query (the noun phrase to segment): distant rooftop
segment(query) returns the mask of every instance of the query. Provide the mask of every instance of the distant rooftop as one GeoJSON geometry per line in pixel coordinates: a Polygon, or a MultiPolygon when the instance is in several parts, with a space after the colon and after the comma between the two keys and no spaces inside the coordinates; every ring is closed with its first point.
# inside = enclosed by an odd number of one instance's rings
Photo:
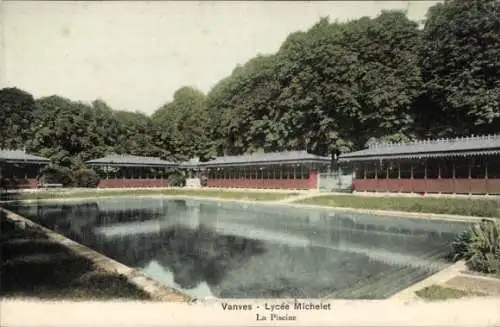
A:
{"type": "Polygon", "coordinates": [[[423,140],[411,142],[389,143],[378,143],[371,145],[366,149],[340,155],[339,162],[390,159],[403,159],[418,158],[441,157],[472,155],[500,154],[500,135],[490,135],[486,136],[475,136],[447,139],[423,140]]]}
{"type": "Polygon", "coordinates": [[[171,167],[178,166],[178,163],[163,160],[157,157],[149,157],[129,155],[110,155],[104,157],[87,161],[86,164],[93,166],[102,166],[106,165],[108,166],[131,167],[171,167]]]}
{"type": "Polygon", "coordinates": [[[258,165],[259,164],[278,164],[311,163],[330,163],[332,158],[311,154],[306,151],[287,151],[285,152],[258,153],[247,155],[221,156],[206,162],[200,162],[199,167],[210,167],[233,166],[258,165]]]}
{"type": "Polygon", "coordinates": [[[180,168],[189,169],[194,169],[198,167],[199,167],[200,161],[198,157],[196,157],[184,162],[180,163],[180,168]]]}
{"type": "Polygon", "coordinates": [[[10,150],[0,149],[0,162],[3,161],[9,163],[22,163],[45,164],[50,164],[50,159],[46,158],[40,156],[29,154],[22,150],[10,150]]]}

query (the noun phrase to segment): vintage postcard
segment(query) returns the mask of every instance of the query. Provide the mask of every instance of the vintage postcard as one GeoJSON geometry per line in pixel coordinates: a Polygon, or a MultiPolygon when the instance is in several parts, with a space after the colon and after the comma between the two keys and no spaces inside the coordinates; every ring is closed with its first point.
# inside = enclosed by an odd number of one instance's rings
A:
{"type": "Polygon", "coordinates": [[[500,326],[500,4],[499,0],[387,1],[0,1],[0,326],[500,326]]]}

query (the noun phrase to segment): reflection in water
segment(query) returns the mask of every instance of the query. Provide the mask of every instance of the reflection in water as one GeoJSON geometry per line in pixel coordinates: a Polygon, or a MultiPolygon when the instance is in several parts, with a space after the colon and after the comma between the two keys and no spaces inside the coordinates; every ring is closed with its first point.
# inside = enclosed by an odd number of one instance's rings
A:
{"type": "Polygon", "coordinates": [[[13,206],[10,209],[68,237],[131,267],[142,269],[144,273],[165,284],[199,297],[251,298],[286,297],[384,298],[440,270],[448,264],[444,258],[449,240],[467,227],[464,223],[382,217],[358,214],[334,213],[323,210],[309,210],[278,206],[260,205],[246,205],[208,201],[117,198],[98,200],[94,202],[13,206]]]}

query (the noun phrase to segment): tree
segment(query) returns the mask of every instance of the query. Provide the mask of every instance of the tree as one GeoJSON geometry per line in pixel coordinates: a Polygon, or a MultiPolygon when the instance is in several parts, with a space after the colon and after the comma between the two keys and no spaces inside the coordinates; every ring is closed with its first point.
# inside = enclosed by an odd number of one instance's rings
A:
{"type": "MultiPolygon", "coordinates": [[[[419,95],[422,84],[420,69],[418,65],[418,52],[421,46],[420,35],[417,22],[410,21],[402,11],[386,11],[374,19],[363,18],[346,25],[344,46],[357,54],[359,69],[353,72],[356,76],[357,93],[356,97],[359,108],[358,115],[354,124],[358,128],[353,129],[357,134],[360,130],[366,135],[377,138],[387,138],[397,141],[413,136],[413,125],[412,106],[419,95]]],[[[359,138],[352,136],[358,145],[364,145],[367,140],[366,136],[359,138]]]]}
{"type": "Polygon", "coordinates": [[[219,153],[237,154],[248,152],[258,151],[268,146],[268,141],[271,137],[274,111],[274,103],[280,91],[280,86],[275,77],[275,56],[264,56],[260,55],[241,66],[237,67],[230,77],[220,82],[208,95],[207,107],[214,125],[213,138],[221,137],[223,141],[219,143],[219,153]]]}
{"type": "Polygon", "coordinates": [[[418,66],[418,50],[420,46],[420,36],[417,23],[411,21],[401,12],[383,12],[376,19],[364,18],[343,24],[330,22],[324,17],[308,31],[290,34],[277,53],[269,56],[258,56],[234,70],[231,76],[222,81],[209,93],[207,103],[212,115],[220,126],[219,133],[225,152],[235,154],[263,149],[268,151],[305,150],[322,155],[352,150],[364,146],[370,135],[379,138],[405,139],[412,134],[412,105],[419,94],[421,83],[420,70],[418,66]]]}
{"type": "Polygon", "coordinates": [[[0,122],[2,122],[2,128],[0,128],[0,148],[15,149],[22,149],[30,138],[31,131],[32,115],[35,108],[35,101],[32,95],[24,91],[17,88],[4,88],[0,90],[0,122]]]}
{"type": "Polygon", "coordinates": [[[155,127],[150,117],[140,112],[120,111],[115,111],[111,114],[117,123],[117,142],[114,150],[119,153],[143,156],[161,156],[165,153],[155,145],[154,140],[155,127]]]}
{"type": "Polygon", "coordinates": [[[205,159],[214,154],[213,146],[209,140],[209,133],[208,128],[210,127],[209,116],[205,106],[205,95],[200,91],[191,87],[182,87],[174,93],[173,101],[161,107],[152,115],[152,119],[156,125],[157,135],[163,143],[163,147],[169,149],[179,157],[185,160],[195,156],[205,159]]]}
{"type": "Polygon", "coordinates": [[[423,43],[420,62],[425,87],[418,110],[421,125],[432,126],[431,133],[446,136],[450,136],[485,133],[494,133],[500,131],[500,67],[498,59],[500,55],[500,2],[493,0],[447,0],[429,8],[423,32],[423,43]]]}
{"type": "Polygon", "coordinates": [[[106,111],[100,112],[101,109],[79,102],[74,102],[58,96],[49,96],[37,100],[37,108],[34,114],[33,137],[31,148],[52,160],[55,164],[72,169],[84,167],[84,162],[103,155],[107,152],[112,151],[118,136],[113,135],[116,131],[116,124],[106,111]]]}

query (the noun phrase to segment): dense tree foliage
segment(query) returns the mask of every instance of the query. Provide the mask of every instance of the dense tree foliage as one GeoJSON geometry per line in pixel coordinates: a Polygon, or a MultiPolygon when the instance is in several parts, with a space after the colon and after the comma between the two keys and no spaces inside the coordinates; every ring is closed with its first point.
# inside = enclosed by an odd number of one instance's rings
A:
{"type": "Polygon", "coordinates": [[[117,124],[117,142],[115,148],[115,152],[120,153],[133,153],[134,155],[147,156],[154,156],[165,157],[166,153],[154,143],[154,136],[155,127],[150,117],[140,112],[115,111],[112,116],[117,124]]]}
{"type": "Polygon", "coordinates": [[[16,149],[23,148],[26,142],[30,137],[30,128],[32,121],[32,117],[35,106],[35,101],[32,95],[16,88],[5,88],[0,90],[0,120],[1,124],[0,133],[0,149],[16,149]]]}
{"type": "Polygon", "coordinates": [[[422,137],[450,137],[463,135],[500,132],[500,2],[493,0],[447,0],[430,8],[424,27],[408,19],[403,12],[393,11],[384,12],[374,18],[365,17],[345,23],[333,22],[324,17],[307,31],[291,33],[274,55],[259,55],[234,69],[231,75],[223,79],[206,95],[193,87],[182,87],[174,93],[173,99],[150,116],[137,112],[114,110],[101,100],[86,104],[55,96],[35,100],[30,94],[14,88],[0,89],[0,118],[3,124],[0,134],[0,147],[19,148],[26,146],[29,150],[51,158],[61,172],[73,170],[72,183],[91,184],[95,177],[83,166],[86,160],[112,153],[124,153],[160,157],[171,160],[185,160],[196,156],[204,160],[216,155],[262,151],[305,150],[322,155],[356,150],[375,140],[404,140],[422,137]]]}
{"type": "Polygon", "coordinates": [[[214,154],[212,143],[209,139],[209,134],[206,130],[210,127],[209,114],[205,109],[205,96],[202,92],[191,87],[182,87],[173,95],[173,101],[163,106],[152,115],[152,119],[155,125],[155,134],[160,143],[163,148],[170,149],[170,154],[176,157],[186,160],[192,157],[206,158],[214,154]]]}
{"type": "Polygon", "coordinates": [[[472,133],[492,133],[500,131],[500,1],[482,0],[461,1],[455,0],[438,4],[429,10],[422,37],[423,42],[420,57],[420,65],[425,85],[424,93],[427,97],[422,107],[421,124],[429,126],[428,133],[439,133],[464,135],[472,133]]]}
{"type": "Polygon", "coordinates": [[[37,107],[34,112],[33,137],[28,148],[49,158],[56,164],[67,168],[81,168],[84,162],[120,146],[118,134],[112,133],[117,130],[118,122],[112,120],[108,112],[103,111],[99,108],[76,102],[56,96],[51,96],[37,100],[37,107]]]}

